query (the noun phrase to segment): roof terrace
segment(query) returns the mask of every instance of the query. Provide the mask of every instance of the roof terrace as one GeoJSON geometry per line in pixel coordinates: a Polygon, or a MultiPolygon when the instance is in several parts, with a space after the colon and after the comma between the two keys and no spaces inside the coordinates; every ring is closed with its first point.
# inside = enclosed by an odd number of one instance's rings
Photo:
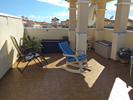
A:
{"type": "MultiPolygon", "coordinates": [[[[48,54],[44,54],[44,55],[47,60],[49,64],[44,69],[40,69],[34,62],[34,61],[31,62],[23,74],[18,71],[16,67],[16,62],[12,67],[4,76],[0,81],[0,96],[1,100],[132,100],[133,98],[133,89],[132,91],[133,86],[133,82],[129,75],[129,67],[124,67],[115,62],[111,60],[108,60],[95,53],[93,50],[87,52],[88,58],[87,56],[88,62],[88,64],[93,65],[93,67],[85,70],[88,70],[88,72],[82,75],[78,74],[71,73],[66,71],[61,68],[62,65],[65,66],[65,59],[62,54],[63,53],[48,54]],[[61,62],[61,65],[56,63],[61,62]]],[[[22,68],[26,65],[22,64],[22,68]]]]}
{"type": "MultiPolygon", "coordinates": [[[[132,100],[133,98],[132,92],[133,84],[132,79],[129,74],[129,67],[125,67],[120,65],[116,62],[118,59],[117,53],[118,49],[122,47],[129,48],[133,48],[133,31],[127,31],[128,12],[131,4],[131,0],[118,0],[117,7],[114,29],[104,29],[104,17],[106,0],[102,0],[100,3],[99,0],[91,0],[97,4],[97,13],[96,28],[87,28],[87,18],[88,4],[92,2],[88,0],[66,0],[71,4],[69,9],[70,13],[69,21],[69,29],[42,29],[24,28],[23,25],[22,19],[17,17],[3,14],[0,14],[0,41],[1,39],[0,46],[0,99],[3,100],[38,100],[36,99],[45,100],[132,100]],[[28,35],[38,37],[38,40],[47,39],[62,39],[62,36],[69,36],[70,45],[73,50],[82,50],[86,51],[88,63],[89,64],[93,65],[93,67],[88,69],[87,73],[81,75],[68,72],[61,69],[62,64],[64,67],[66,59],[63,57],[62,53],[50,54],[43,54],[47,60],[49,64],[42,69],[36,66],[32,61],[23,74],[18,71],[16,67],[16,63],[19,56],[10,38],[11,35],[15,37],[20,46],[21,45],[20,38],[25,37],[23,36],[28,35]],[[99,55],[92,50],[88,51],[86,50],[87,38],[88,35],[92,37],[92,48],[96,49],[95,48],[95,41],[100,40],[106,40],[112,42],[112,46],[110,60],[108,60],[99,55]],[[77,25],[77,29],[75,29],[76,17],[76,10],[78,9],[77,25]],[[76,9],[76,3],[79,6],[76,9]]],[[[21,67],[24,67],[24,64],[21,64],[21,67]]]]}

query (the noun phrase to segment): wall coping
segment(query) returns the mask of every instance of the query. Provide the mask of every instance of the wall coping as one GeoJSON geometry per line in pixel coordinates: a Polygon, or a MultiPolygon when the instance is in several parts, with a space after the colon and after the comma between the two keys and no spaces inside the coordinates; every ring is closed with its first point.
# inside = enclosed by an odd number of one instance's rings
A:
{"type": "Polygon", "coordinates": [[[44,30],[48,30],[46,29],[51,30],[69,30],[69,28],[26,28],[26,27],[23,29],[32,29],[37,30],[39,29],[44,30]]]}
{"type": "MultiPolygon", "coordinates": [[[[34,28],[26,27],[23,29],[37,29],[35,30],[40,29],[44,29],[55,30],[55,29],[62,30],[69,30],[69,28],[34,28]]],[[[88,28],[88,30],[95,30],[95,28],[88,28]]],[[[75,31],[77,31],[77,28],[75,28],[75,31]]]]}
{"type": "Polygon", "coordinates": [[[114,31],[114,29],[104,28],[104,30],[110,31],[114,31]]]}
{"type": "MultiPolygon", "coordinates": [[[[26,27],[28,28],[25,27],[24,29],[29,29],[40,30],[38,29],[43,30],[48,30],[46,29],[51,30],[69,30],[69,28],[32,28],[26,27]]],[[[114,29],[104,28],[103,32],[104,31],[114,31],[114,29]]],[[[133,31],[127,30],[127,33],[133,33],[133,31]]],[[[95,30],[95,28],[88,28],[88,30],[95,30]]],[[[77,30],[77,28],[75,28],[75,33],[77,30]]]]}
{"type": "Polygon", "coordinates": [[[125,5],[125,6],[129,6],[133,4],[133,2],[120,2],[114,5],[116,6],[125,5]]]}
{"type": "Polygon", "coordinates": [[[75,3],[76,5],[81,4],[88,4],[92,2],[93,1],[78,1],[75,3]]]}
{"type": "Polygon", "coordinates": [[[5,17],[9,17],[18,19],[22,19],[23,18],[19,17],[7,14],[1,13],[0,12],[0,16],[5,17]]]}
{"type": "Polygon", "coordinates": [[[68,8],[68,10],[77,10],[79,8],[68,8]]]}
{"type": "Polygon", "coordinates": [[[95,30],[95,28],[88,28],[88,30],[95,30]]]}
{"type": "Polygon", "coordinates": [[[127,33],[133,33],[133,31],[127,30],[127,33]]]}
{"type": "Polygon", "coordinates": [[[106,11],[108,9],[98,9],[95,11],[106,11]]]}

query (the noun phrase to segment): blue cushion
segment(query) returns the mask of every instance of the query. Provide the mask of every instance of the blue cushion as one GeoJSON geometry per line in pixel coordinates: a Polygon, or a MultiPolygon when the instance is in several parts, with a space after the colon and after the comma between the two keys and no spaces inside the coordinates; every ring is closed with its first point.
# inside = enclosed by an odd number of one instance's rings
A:
{"type": "MultiPolygon", "coordinates": [[[[64,54],[67,54],[74,55],[74,53],[70,47],[67,41],[65,42],[58,43],[59,46],[64,54]]],[[[66,60],[69,62],[76,61],[75,57],[66,57],[66,60]]],[[[81,60],[87,57],[88,56],[84,54],[77,57],[79,58],[77,59],[81,60]]]]}
{"type": "MultiPolygon", "coordinates": [[[[84,54],[77,56],[78,60],[81,60],[86,58],[88,56],[84,54]]],[[[70,58],[66,61],[71,62],[76,61],[75,57],[68,57],[70,58]]]]}
{"type": "Polygon", "coordinates": [[[67,41],[59,43],[58,44],[64,54],[74,54],[67,41]]]}
{"type": "MultiPolygon", "coordinates": [[[[59,46],[63,53],[66,54],[74,55],[74,53],[70,47],[67,41],[65,42],[58,43],[59,46]]],[[[66,57],[67,61],[70,61],[68,60],[74,58],[72,57],[66,57]]]]}

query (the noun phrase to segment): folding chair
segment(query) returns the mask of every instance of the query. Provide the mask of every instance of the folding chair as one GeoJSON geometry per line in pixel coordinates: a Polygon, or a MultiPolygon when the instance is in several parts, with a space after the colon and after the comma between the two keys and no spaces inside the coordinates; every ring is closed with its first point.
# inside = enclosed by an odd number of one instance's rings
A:
{"type": "MultiPolygon", "coordinates": [[[[17,68],[22,74],[32,59],[33,60],[34,60],[35,63],[42,68],[43,68],[43,66],[41,62],[39,61],[38,57],[42,57],[43,58],[45,62],[43,63],[48,64],[46,60],[41,52],[42,51],[37,51],[27,54],[22,53],[25,51],[29,51],[29,50],[34,48],[29,48],[22,51],[19,47],[16,40],[13,36],[10,36],[13,43],[18,52],[20,57],[19,57],[18,61],[17,68]],[[24,70],[21,70],[18,66],[21,61],[23,62],[27,62],[26,66],[22,69],[24,70]],[[39,63],[40,64],[36,63],[35,59],[37,59],[39,63]]],[[[41,60],[42,60],[42,59],[41,58],[41,60]]]]}
{"type": "Polygon", "coordinates": [[[72,51],[72,50],[69,45],[67,41],[65,42],[58,43],[59,46],[63,53],[63,54],[66,58],[66,67],[63,67],[62,65],[62,68],[70,72],[75,73],[84,73],[88,72],[82,69],[85,67],[91,67],[93,66],[88,66],[86,57],[88,56],[84,54],[86,53],[85,52],[80,50],[76,51],[72,51]],[[69,65],[80,68],[80,70],[72,69],[67,67],[69,65]],[[75,53],[73,52],[80,52],[83,54],[81,55],[77,56],[73,54],[75,53]],[[84,62],[85,62],[87,63],[83,65],[84,62]]]}

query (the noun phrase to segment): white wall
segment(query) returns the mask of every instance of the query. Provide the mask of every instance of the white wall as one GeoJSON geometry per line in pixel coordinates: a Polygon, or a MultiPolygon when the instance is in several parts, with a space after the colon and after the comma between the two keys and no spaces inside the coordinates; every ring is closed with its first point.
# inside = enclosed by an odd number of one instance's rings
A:
{"type": "Polygon", "coordinates": [[[31,28],[25,28],[25,34],[27,34],[32,37],[34,36],[39,38],[38,39],[38,40],[47,39],[62,39],[62,36],[68,36],[68,29],[45,29],[31,28]]]}
{"type": "Polygon", "coordinates": [[[112,29],[104,29],[104,40],[111,42],[112,42],[113,38],[113,34],[114,30],[112,29]]]}
{"type": "MultiPolygon", "coordinates": [[[[109,41],[112,42],[113,36],[113,29],[104,29],[103,34],[103,40],[109,41]]],[[[92,36],[92,47],[94,48],[95,37],[95,33],[93,32],[95,32],[95,28],[89,28],[88,31],[88,35],[91,36],[92,36]]]]}
{"type": "Polygon", "coordinates": [[[126,48],[128,48],[132,49],[133,47],[133,31],[127,31],[127,35],[126,44],[126,48]]]}
{"type": "MultiPolygon", "coordinates": [[[[103,39],[107,41],[113,42],[113,36],[114,32],[113,34],[114,30],[115,29],[109,29],[105,28],[103,32],[103,39]]],[[[130,48],[130,51],[133,47],[133,31],[127,31],[126,38],[126,48],[130,48]]],[[[95,29],[88,29],[88,35],[92,36],[93,41],[92,42],[92,47],[94,48],[95,37],[94,33],[95,35],[95,29]]],[[[125,44],[124,39],[120,39],[122,40],[119,40],[119,46],[117,47],[122,47],[120,46],[123,41],[125,44]]],[[[113,50],[111,51],[111,55],[115,53],[113,50]]],[[[114,47],[117,43],[114,45],[113,45],[114,47]]],[[[114,59],[114,57],[111,58],[114,59]]],[[[124,37],[125,37],[125,36],[124,35],[124,37]]],[[[116,55],[117,54],[115,54],[115,55],[116,55]]]]}
{"type": "MultiPolygon", "coordinates": [[[[32,37],[33,36],[38,37],[38,40],[45,39],[62,39],[62,36],[68,36],[68,29],[65,28],[61,29],[45,29],[31,28],[25,28],[25,34],[27,34],[27,33],[32,37]]],[[[104,32],[104,40],[106,40],[112,42],[113,34],[113,30],[111,29],[105,29],[104,32]]],[[[94,32],[95,28],[89,28],[88,31],[88,35],[91,36],[92,36],[92,47],[94,47],[94,43],[95,37],[94,32]]]]}
{"type": "Polygon", "coordinates": [[[88,35],[92,37],[92,42],[91,40],[92,44],[93,49],[94,47],[94,42],[95,38],[94,31],[96,29],[92,28],[89,28],[88,31],[88,35]]]}
{"type": "MultiPolygon", "coordinates": [[[[38,40],[45,39],[62,39],[62,36],[68,36],[68,29],[63,28],[65,29],[39,29],[27,28],[26,30],[25,28],[25,33],[27,33],[31,36],[39,37],[38,38],[38,40]]],[[[108,41],[113,42],[113,34],[114,30],[112,29],[104,29],[103,34],[103,39],[108,41]]],[[[133,31],[127,31],[127,32],[126,47],[131,49],[132,47],[133,49],[133,31]]],[[[94,49],[95,35],[95,28],[89,28],[88,31],[88,35],[92,36],[92,46],[94,49]]],[[[110,52],[113,53],[113,51],[110,52]]],[[[122,39],[121,41],[123,41],[122,39]]]]}
{"type": "MultiPolygon", "coordinates": [[[[127,29],[126,40],[126,48],[128,48],[132,49],[133,47],[133,31],[128,31],[127,29]]],[[[113,38],[113,31],[115,30],[111,29],[104,29],[104,40],[106,40],[112,42],[113,38]]]]}
{"type": "Polygon", "coordinates": [[[23,24],[21,19],[16,17],[16,18],[14,17],[6,16],[2,15],[4,16],[0,16],[0,78],[5,74],[12,65],[17,59],[18,58],[17,55],[18,54],[10,38],[11,35],[15,37],[18,43],[19,43],[20,38],[24,37],[23,36],[24,31],[23,24]]]}

